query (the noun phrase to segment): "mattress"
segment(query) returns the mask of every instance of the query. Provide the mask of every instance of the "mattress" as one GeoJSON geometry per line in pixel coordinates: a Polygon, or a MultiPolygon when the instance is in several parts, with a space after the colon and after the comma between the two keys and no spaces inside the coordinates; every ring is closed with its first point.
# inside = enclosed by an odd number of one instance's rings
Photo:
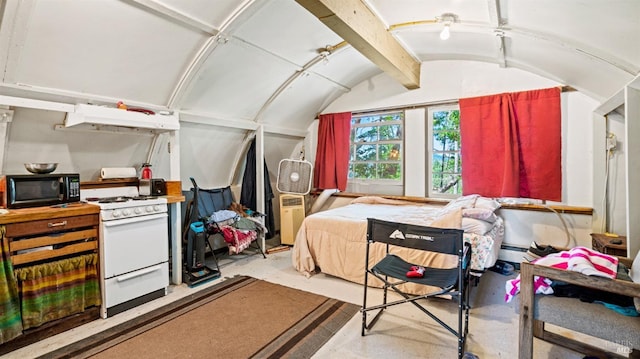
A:
{"type": "MultiPolygon", "coordinates": [[[[444,228],[456,228],[465,230],[464,239],[472,245],[471,272],[479,276],[496,262],[504,234],[503,220],[495,215],[489,216],[470,215],[477,201],[456,200],[444,207],[403,201],[383,199],[378,197],[364,197],[353,201],[348,205],[312,214],[305,218],[297,234],[292,251],[292,262],[295,269],[308,277],[319,272],[362,284],[364,283],[367,218],[376,218],[390,221],[444,228]]],[[[442,268],[451,268],[457,266],[457,257],[448,255],[424,252],[405,248],[393,248],[392,252],[412,263],[442,268]]],[[[373,265],[385,256],[385,246],[375,242],[368,264],[373,265]]],[[[409,284],[404,289],[411,293],[420,294],[425,291],[419,287],[411,289],[409,284]]],[[[492,214],[500,205],[490,207],[485,213],[492,214]]],[[[372,286],[381,286],[379,282],[373,281],[372,286]]]]}

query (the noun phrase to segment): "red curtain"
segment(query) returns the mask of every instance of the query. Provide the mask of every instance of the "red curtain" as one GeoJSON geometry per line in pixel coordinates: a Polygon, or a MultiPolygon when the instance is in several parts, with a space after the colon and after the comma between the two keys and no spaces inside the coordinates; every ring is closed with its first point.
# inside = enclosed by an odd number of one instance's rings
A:
{"type": "Polygon", "coordinates": [[[351,112],[327,114],[319,115],[319,131],[314,173],[314,187],[318,189],[338,189],[341,191],[346,191],[349,157],[351,112]]]}
{"type": "Polygon", "coordinates": [[[489,197],[517,197],[561,201],[562,178],[561,173],[561,121],[560,88],[547,89],[460,99],[460,113],[463,194],[477,193],[489,197]]]}

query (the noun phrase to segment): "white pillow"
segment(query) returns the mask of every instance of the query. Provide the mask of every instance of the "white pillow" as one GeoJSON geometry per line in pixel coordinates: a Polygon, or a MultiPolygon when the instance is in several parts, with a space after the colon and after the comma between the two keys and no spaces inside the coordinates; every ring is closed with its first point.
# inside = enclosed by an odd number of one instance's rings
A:
{"type": "Polygon", "coordinates": [[[465,217],[473,218],[493,223],[497,220],[497,217],[493,210],[486,208],[466,208],[462,210],[462,216],[465,217]]]}
{"type": "Polygon", "coordinates": [[[461,228],[465,232],[474,233],[480,235],[484,235],[492,229],[494,224],[481,220],[473,218],[466,217],[462,217],[462,224],[461,228]]]}
{"type": "Polygon", "coordinates": [[[476,201],[475,206],[475,208],[484,208],[489,209],[493,211],[497,210],[501,206],[499,202],[492,198],[483,197],[479,197],[476,201]]]}

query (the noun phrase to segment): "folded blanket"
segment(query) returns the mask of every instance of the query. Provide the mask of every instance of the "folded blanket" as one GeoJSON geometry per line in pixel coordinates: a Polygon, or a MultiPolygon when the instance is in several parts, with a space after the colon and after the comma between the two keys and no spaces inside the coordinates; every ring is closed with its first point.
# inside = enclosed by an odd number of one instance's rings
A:
{"type": "MultiPolygon", "coordinates": [[[[569,250],[551,254],[533,261],[532,263],[545,266],[567,270],[576,271],[584,274],[605,277],[615,279],[617,274],[618,258],[614,256],[601,253],[585,247],[576,247],[569,250]]],[[[552,281],[546,278],[535,276],[534,281],[535,294],[553,294],[553,290],[551,286],[552,281]]],[[[505,301],[510,302],[520,289],[520,274],[516,279],[508,280],[505,285],[506,292],[505,301]]]]}

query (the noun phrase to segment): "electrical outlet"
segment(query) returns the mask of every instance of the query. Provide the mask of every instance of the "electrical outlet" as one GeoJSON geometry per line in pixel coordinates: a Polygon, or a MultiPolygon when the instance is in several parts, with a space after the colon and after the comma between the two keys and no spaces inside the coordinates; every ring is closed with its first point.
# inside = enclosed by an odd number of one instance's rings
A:
{"type": "Polygon", "coordinates": [[[617,146],[617,139],[615,135],[616,134],[610,133],[607,135],[606,142],[606,150],[615,150],[617,146]]]}

